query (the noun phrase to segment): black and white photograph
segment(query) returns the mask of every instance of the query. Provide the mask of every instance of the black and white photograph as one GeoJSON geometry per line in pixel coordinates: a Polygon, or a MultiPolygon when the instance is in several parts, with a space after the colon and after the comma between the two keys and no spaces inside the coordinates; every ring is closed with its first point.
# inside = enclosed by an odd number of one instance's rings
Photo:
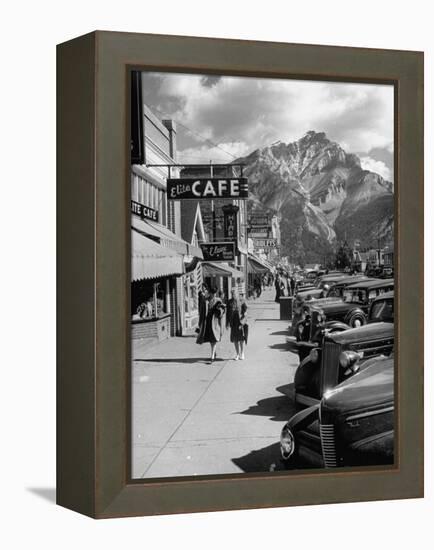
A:
{"type": "Polygon", "coordinates": [[[394,423],[397,406],[394,396],[394,247],[395,87],[391,84],[265,78],[132,70],[131,75],[131,168],[131,478],[135,480],[304,470],[395,466],[394,423]]]}

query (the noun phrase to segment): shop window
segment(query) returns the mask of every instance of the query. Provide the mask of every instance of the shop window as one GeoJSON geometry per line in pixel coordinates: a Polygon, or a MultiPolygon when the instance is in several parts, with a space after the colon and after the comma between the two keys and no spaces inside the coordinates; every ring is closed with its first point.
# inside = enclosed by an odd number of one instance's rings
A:
{"type": "Polygon", "coordinates": [[[198,310],[198,298],[197,287],[196,276],[194,272],[184,276],[184,311],[188,314],[198,310]]]}
{"type": "Polygon", "coordinates": [[[139,281],[132,284],[131,295],[131,310],[133,319],[155,319],[163,316],[169,312],[169,306],[166,294],[166,281],[161,281],[157,282],[153,281],[139,281]]]}

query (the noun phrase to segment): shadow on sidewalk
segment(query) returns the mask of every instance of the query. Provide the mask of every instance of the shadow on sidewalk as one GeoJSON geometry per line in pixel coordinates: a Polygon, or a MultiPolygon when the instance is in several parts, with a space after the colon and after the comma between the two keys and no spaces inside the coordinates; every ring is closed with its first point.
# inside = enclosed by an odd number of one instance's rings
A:
{"type": "MultiPolygon", "coordinates": [[[[160,358],[134,358],[133,360],[134,362],[157,363],[175,363],[188,364],[203,363],[207,363],[211,360],[207,357],[203,357],[171,358],[164,358],[158,357],[160,358]]],[[[217,358],[214,362],[225,361],[226,359],[221,358],[217,358]]]]}
{"type": "Polygon", "coordinates": [[[277,331],[270,333],[270,336],[288,336],[289,334],[288,330],[283,330],[281,331],[277,331]]]}
{"type": "Polygon", "coordinates": [[[294,402],[295,387],[294,382],[283,385],[277,387],[275,390],[291,399],[292,402],[294,402]]]}
{"type": "Polygon", "coordinates": [[[247,409],[233,414],[239,414],[269,417],[271,421],[287,421],[290,417],[293,411],[293,408],[291,403],[286,395],[279,396],[276,396],[259,400],[256,404],[251,406],[247,409]]]}
{"type": "Polygon", "coordinates": [[[275,350],[279,350],[287,352],[289,351],[288,345],[285,341],[285,343],[274,344],[267,346],[271,349],[275,350]]]}
{"type": "Polygon", "coordinates": [[[250,473],[283,470],[284,467],[280,460],[280,445],[278,441],[279,437],[279,433],[277,433],[276,438],[277,442],[261,449],[257,450],[251,450],[248,454],[241,457],[231,459],[233,463],[246,473],[250,473]]]}

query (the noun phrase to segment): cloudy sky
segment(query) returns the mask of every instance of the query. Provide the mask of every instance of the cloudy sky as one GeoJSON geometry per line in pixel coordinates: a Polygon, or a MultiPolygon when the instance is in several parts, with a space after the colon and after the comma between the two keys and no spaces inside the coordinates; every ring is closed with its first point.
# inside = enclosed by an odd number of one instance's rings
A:
{"type": "Polygon", "coordinates": [[[229,162],[235,158],[249,153],[258,148],[280,141],[287,143],[297,140],[310,130],[325,132],[328,138],[339,143],[346,151],[358,154],[364,168],[377,172],[387,179],[393,181],[393,87],[385,85],[355,84],[291,80],[209,76],[163,73],[143,73],[144,101],[160,118],[171,118],[178,122],[178,153],[180,162],[229,162]]]}

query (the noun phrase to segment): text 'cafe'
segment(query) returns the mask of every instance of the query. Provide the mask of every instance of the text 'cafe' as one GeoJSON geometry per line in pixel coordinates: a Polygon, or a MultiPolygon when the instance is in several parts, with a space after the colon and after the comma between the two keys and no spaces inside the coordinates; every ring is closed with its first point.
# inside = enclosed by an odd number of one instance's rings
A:
{"type": "Polygon", "coordinates": [[[178,179],[168,179],[167,184],[167,195],[169,200],[185,200],[218,199],[223,199],[227,198],[238,199],[248,199],[248,191],[247,178],[227,178],[191,179],[182,178],[182,180],[178,179]]]}

